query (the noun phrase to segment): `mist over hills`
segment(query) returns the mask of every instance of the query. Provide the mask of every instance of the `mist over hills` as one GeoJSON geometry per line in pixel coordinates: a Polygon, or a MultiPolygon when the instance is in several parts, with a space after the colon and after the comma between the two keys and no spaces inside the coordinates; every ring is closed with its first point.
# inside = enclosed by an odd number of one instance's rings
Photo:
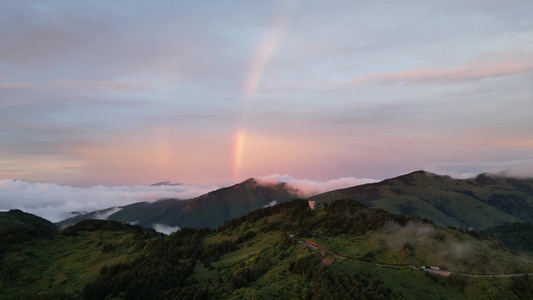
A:
{"type": "Polygon", "coordinates": [[[296,199],[301,193],[286,183],[264,182],[252,179],[187,200],[165,199],[154,202],[142,202],[81,214],[59,223],[62,229],[39,217],[16,210],[0,214],[0,266],[4,271],[0,276],[0,284],[8,288],[0,292],[0,296],[7,299],[48,298],[104,299],[225,298],[245,299],[308,298],[312,299],[353,298],[386,299],[432,299],[439,297],[454,299],[527,299],[533,297],[532,280],[526,273],[533,273],[532,244],[533,230],[531,222],[532,180],[482,174],[470,179],[455,179],[422,171],[418,171],[382,181],[324,193],[304,199],[296,199]],[[437,266],[445,271],[436,275],[424,270],[422,266],[437,266]],[[486,229],[483,233],[497,238],[493,240],[477,231],[467,230],[467,226],[486,229]],[[308,201],[317,201],[317,210],[310,209],[308,201]],[[156,232],[166,230],[166,234],[179,230],[167,236],[156,232]]]}
{"type": "MultiPolygon", "coordinates": [[[[146,202],[136,203],[119,208],[113,213],[108,215],[105,219],[140,225],[146,227],[153,227],[158,224],[163,224],[167,226],[191,227],[200,228],[210,227],[215,228],[222,224],[226,221],[243,215],[253,210],[278,203],[284,202],[297,197],[297,193],[284,183],[270,184],[259,183],[254,179],[249,179],[241,183],[214,191],[188,200],[170,199],[163,199],[152,203],[146,202]]],[[[85,219],[91,219],[111,210],[107,209],[74,217],[57,223],[58,227],[64,227],[78,222],[85,219]]]]}
{"type": "MultiPolygon", "coordinates": [[[[344,199],[356,200],[368,206],[384,209],[390,212],[428,219],[442,226],[452,226],[482,230],[499,225],[517,222],[526,222],[533,223],[533,180],[482,174],[470,179],[456,179],[423,171],[418,171],[375,183],[364,184],[319,194],[306,199],[323,203],[344,199]]],[[[77,216],[57,223],[61,227],[86,219],[107,217],[106,219],[137,224],[147,227],[152,227],[156,224],[163,224],[167,226],[190,227],[202,228],[207,227],[217,227],[227,220],[241,216],[255,209],[296,198],[301,198],[302,193],[288,184],[271,180],[266,182],[250,179],[239,184],[217,190],[189,200],[165,199],[153,203],[145,202],[136,203],[118,208],[111,208],[77,216]]]]}

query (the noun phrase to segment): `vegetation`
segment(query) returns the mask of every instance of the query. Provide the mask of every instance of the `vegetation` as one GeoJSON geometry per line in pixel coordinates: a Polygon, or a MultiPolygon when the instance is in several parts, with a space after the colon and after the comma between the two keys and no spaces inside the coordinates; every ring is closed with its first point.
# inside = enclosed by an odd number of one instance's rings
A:
{"type": "MultiPolygon", "coordinates": [[[[270,204],[274,201],[278,203],[287,201],[293,198],[293,194],[283,183],[272,185],[258,184],[253,178],[230,187],[220,189],[190,200],[166,199],[151,203],[142,202],[126,206],[119,211],[109,215],[108,220],[133,223],[146,227],[151,227],[155,224],[163,224],[171,226],[202,228],[210,227],[215,228],[221,225],[226,221],[234,218],[240,217],[253,210],[258,209],[270,204]]],[[[94,218],[98,213],[94,212],[74,217],[58,223],[58,227],[64,227],[86,219],[94,218]]]]}
{"type": "Polygon", "coordinates": [[[36,229],[46,231],[53,231],[57,228],[54,224],[47,220],[31,214],[23,212],[20,210],[15,209],[8,212],[0,212],[0,231],[5,230],[16,228],[36,229]]]}
{"type": "Polygon", "coordinates": [[[527,276],[503,278],[475,277],[453,274],[448,278],[421,271],[420,265],[436,265],[451,271],[482,274],[529,272],[533,271],[533,258],[508,251],[495,242],[480,235],[472,236],[457,230],[442,228],[420,218],[395,215],[383,210],[369,208],[355,201],[338,201],[326,204],[316,211],[308,209],[307,201],[293,200],[270,207],[259,209],[227,222],[216,229],[200,229],[186,228],[167,236],[139,227],[111,221],[90,220],[81,222],[63,231],[42,236],[36,235],[1,243],[5,250],[0,263],[0,269],[5,270],[0,275],[0,299],[284,299],[293,298],[316,299],[441,299],[527,299],[533,297],[533,279],[527,276]]]}
{"type": "Polygon", "coordinates": [[[443,226],[452,226],[482,230],[495,226],[508,223],[521,222],[533,223],[533,180],[501,177],[481,174],[471,179],[454,179],[448,176],[441,176],[423,171],[419,171],[387,180],[381,182],[332,191],[309,198],[320,203],[327,203],[342,199],[356,200],[368,206],[383,209],[393,213],[419,217],[432,220],[437,224],[443,226]]]}
{"type": "Polygon", "coordinates": [[[529,223],[514,223],[510,224],[505,224],[489,228],[483,231],[483,234],[492,237],[500,242],[505,246],[509,248],[514,249],[525,252],[533,252],[533,224],[529,223]]]}

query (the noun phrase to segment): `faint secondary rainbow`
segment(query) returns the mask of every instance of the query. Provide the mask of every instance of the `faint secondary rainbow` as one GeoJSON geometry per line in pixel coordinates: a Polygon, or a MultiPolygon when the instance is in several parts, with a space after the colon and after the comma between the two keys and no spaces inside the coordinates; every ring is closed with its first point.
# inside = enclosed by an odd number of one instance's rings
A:
{"type": "Polygon", "coordinates": [[[270,58],[275,51],[277,47],[282,36],[283,29],[276,25],[276,29],[270,31],[260,43],[255,56],[253,60],[250,68],[249,75],[244,87],[244,95],[249,99],[253,97],[257,91],[265,67],[270,58]]]}
{"type": "Polygon", "coordinates": [[[286,5],[276,17],[267,31],[264,37],[259,41],[255,55],[251,63],[247,78],[244,85],[243,95],[243,104],[242,113],[239,126],[234,136],[233,155],[233,179],[238,181],[243,162],[244,149],[246,133],[245,130],[248,118],[249,110],[252,101],[259,87],[265,67],[275,52],[283,36],[288,22],[290,9],[289,5],[286,5]]]}

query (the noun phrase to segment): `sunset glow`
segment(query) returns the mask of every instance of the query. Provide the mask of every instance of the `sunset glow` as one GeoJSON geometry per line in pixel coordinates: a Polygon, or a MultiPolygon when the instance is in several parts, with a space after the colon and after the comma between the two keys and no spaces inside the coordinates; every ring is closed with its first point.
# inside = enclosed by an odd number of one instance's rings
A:
{"type": "Polygon", "coordinates": [[[241,168],[243,157],[243,150],[245,139],[245,130],[241,129],[237,131],[234,142],[233,159],[233,179],[237,181],[239,178],[239,172],[241,168]]]}
{"type": "Polygon", "coordinates": [[[84,187],[101,185],[145,185],[165,181],[196,185],[202,184],[227,185],[252,177],[284,174],[308,180],[332,180],[340,178],[387,178],[421,169],[440,174],[462,175],[520,169],[520,174],[533,174],[533,86],[533,31],[530,14],[533,4],[526,2],[507,3],[493,0],[471,3],[462,1],[388,2],[342,1],[338,2],[274,1],[205,4],[201,2],[164,1],[156,4],[140,2],[47,2],[5,1],[0,12],[0,126],[0,180],[22,179],[32,183],[52,183],[84,187]]]}

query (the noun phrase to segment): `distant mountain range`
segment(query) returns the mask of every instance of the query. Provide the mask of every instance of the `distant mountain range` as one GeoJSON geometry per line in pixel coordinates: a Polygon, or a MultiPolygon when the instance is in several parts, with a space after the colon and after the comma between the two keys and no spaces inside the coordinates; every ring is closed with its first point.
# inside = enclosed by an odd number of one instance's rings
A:
{"type": "MultiPolygon", "coordinates": [[[[482,230],[498,225],[517,222],[533,223],[533,180],[513,178],[482,174],[470,179],[456,179],[423,171],[417,171],[408,174],[374,183],[331,191],[308,198],[320,204],[342,199],[356,200],[370,207],[380,208],[390,212],[428,219],[442,226],[452,226],[482,230]]],[[[296,198],[296,192],[283,183],[272,185],[262,185],[252,178],[241,183],[217,190],[189,200],[165,199],[151,203],[141,202],[122,207],[115,207],[79,215],[57,223],[58,227],[64,227],[86,219],[108,219],[151,227],[157,224],[172,226],[201,228],[210,227],[214,228],[233,218],[239,217],[255,209],[296,198]]]]}

